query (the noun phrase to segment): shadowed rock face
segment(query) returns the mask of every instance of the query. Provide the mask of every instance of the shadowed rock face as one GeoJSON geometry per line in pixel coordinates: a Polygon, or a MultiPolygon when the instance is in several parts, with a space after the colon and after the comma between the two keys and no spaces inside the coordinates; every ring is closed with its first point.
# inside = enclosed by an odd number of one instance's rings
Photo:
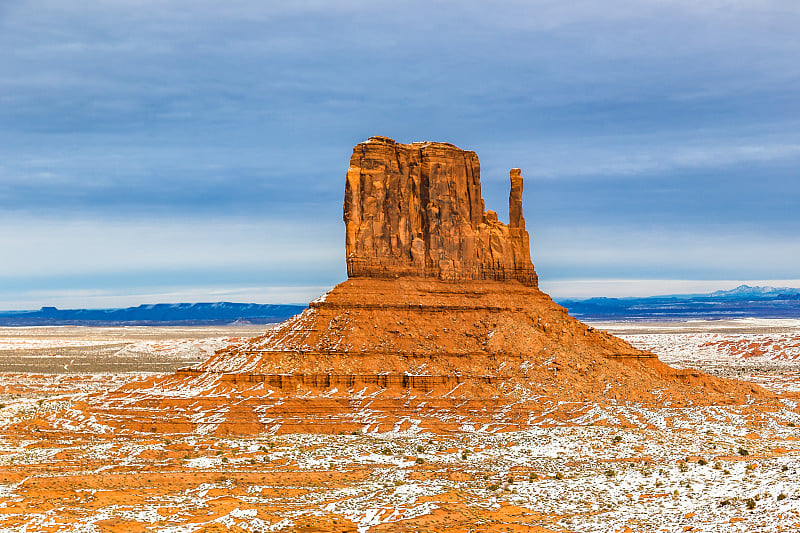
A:
{"type": "Polygon", "coordinates": [[[530,257],[529,237],[522,214],[522,177],[519,169],[511,169],[511,191],[509,201],[509,226],[499,221],[495,211],[484,211],[480,182],[480,165],[476,154],[445,143],[423,143],[401,144],[385,137],[374,137],[355,146],[346,179],[344,213],[348,277],[390,278],[404,276],[435,278],[446,281],[479,280],[516,280],[535,288],[539,282],[530,257]]]}

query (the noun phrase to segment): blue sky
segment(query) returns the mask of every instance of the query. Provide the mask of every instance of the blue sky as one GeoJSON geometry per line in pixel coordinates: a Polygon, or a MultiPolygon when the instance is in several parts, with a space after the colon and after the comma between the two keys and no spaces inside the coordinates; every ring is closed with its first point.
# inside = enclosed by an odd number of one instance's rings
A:
{"type": "Polygon", "coordinates": [[[556,1],[296,2],[172,0],[5,0],[0,3],[0,285],[0,309],[36,308],[42,305],[102,307],[166,301],[213,301],[304,302],[345,278],[341,209],[344,177],[353,144],[380,133],[402,141],[443,140],[479,153],[486,206],[507,216],[508,168],[521,166],[525,181],[525,214],[543,287],[555,296],[636,295],[731,288],[740,282],[800,285],[800,31],[800,4],[792,0],[722,0],[556,1]]]}

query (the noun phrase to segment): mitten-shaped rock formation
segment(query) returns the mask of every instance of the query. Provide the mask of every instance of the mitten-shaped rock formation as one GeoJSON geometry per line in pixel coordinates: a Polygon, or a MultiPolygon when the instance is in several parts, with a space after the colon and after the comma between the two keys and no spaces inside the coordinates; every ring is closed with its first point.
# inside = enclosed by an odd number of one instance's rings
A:
{"type": "Polygon", "coordinates": [[[385,137],[374,137],[355,146],[346,179],[344,209],[347,267],[349,277],[390,278],[404,276],[435,278],[448,281],[469,280],[517,280],[528,286],[537,287],[537,276],[530,258],[529,238],[522,213],[522,178],[519,169],[511,169],[511,192],[509,200],[510,225],[499,222],[495,211],[485,211],[481,193],[479,160],[475,152],[462,150],[448,143],[423,143],[401,144],[385,137]]]}
{"type": "Polygon", "coordinates": [[[399,144],[379,136],[356,146],[347,175],[344,216],[347,227],[348,279],[311,304],[307,310],[260,336],[223,349],[201,365],[125,386],[114,393],[87,398],[93,422],[131,431],[209,432],[217,433],[381,431],[414,427],[453,432],[467,426],[506,429],[585,419],[621,401],[647,407],[738,403],[767,393],[755,385],[712,377],[693,370],[676,370],[620,339],[579,322],[537,288],[522,211],[522,178],[518,168],[511,171],[509,226],[499,223],[494,212],[483,212],[477,155],[444,143],[399,144]]]}

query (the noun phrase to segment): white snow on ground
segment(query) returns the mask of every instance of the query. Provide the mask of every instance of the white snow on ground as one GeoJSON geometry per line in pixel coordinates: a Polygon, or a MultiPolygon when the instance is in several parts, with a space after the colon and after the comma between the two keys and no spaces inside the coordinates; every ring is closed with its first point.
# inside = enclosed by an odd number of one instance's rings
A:
{"type": "MultiPolygon", "coordinates": [[[[787,398],[761,422],[740,406],[721,406],[653,409],[635,405],[586,406],[575,412],[570,425],[556,426],[544,416],[540,425],[521,431],[503,433],[465,423],[458,433],[442,436],[424,432],[410,419],[411,429],[377,433],[368,426],[355,435],[296,435],[219,439],[206,435],[224,455],[195,448],[196,455],[180,460],[175,474],[207,472],[209,480],[255,463],[268,472],[315,473],[367,471],[366,478],[346,486],[328,486],[323,482],[303,487],[284,482],[254,484],[227,497],[239,499],[228,513],[210,521],[248,531],[286,530],[309,516],[332,514],[354,521],[359,531],[428,514],[443,506],[437,497],[456,492],[466,505],[489,510],[509,503],[549,517],[548,529],[593,533],[619,532],[630,526],[634,531],[776,532],[797,530],[800,519],[800,446],[800,414],[797,399],[787,398]],[[257,508],[278,505],[287,509],[285,515],[268,521],[258,516],[257,508]],[[620,419],[629,421],[633,427],[620,427],[620,419]]],[[[797,372],[800,362],[792,352],[800,322],[743,322],[725,331],[714,332],[711,325],[697,323],[657,326],[623,325],[627,341],[653,351],[670,364],[762,376],[776,389],[793,391],[794,383],[780,378],[797,372]]],[[[79,434],[107,431],[72,407],[82,396],[9,398],[0,410],[0,427],[19,422],[42,412],[57,414],[79,434]]],[[[146,451],[166,449],[166,442],[137,444],[135,440],[112,446],[106,441],[81,443],[80,453],[103,463],[96,471],[118,468],[135,469],[147,463],[138,456],[146,451]]],[[[14,468],[55,466],[57,456],[68,444],[40,448],[32,438],[0,440],[0,464],[14,468]]],[[[132,510],[110,506],[87,509],[86,532],[97,529],[92,524],[111,517],[135,519],[152,524],[161,519],[156,508],[170,502],[164,499],[132,510]]],[[[194,508],[210,505],[216,489],[231,489],[230,483],[203,483],[174,496],[171,503],[194,508]]],[[[224,418],[227,407],[221,394],[219,406],[191,411],[202,432],[212,432],[224,418]]],[[[186,388],[166,394],[162,389],[138,393],[192,398],[215,383],[208,375],[187,381],[186,388]]],[[[20,517],[16,531],[43,530],[53,517],[45,511],[20,517]]],[[[5,502],[23,499],[22,482],[0,483],[0,498],[5,502]]],[[[160,528],[165,531],[194,531],[202,525],[196,522],[160,528]]],[[[177,445],[195,446],[199,436],[173,437],[177,445]]],[[[268,407],[258,414],[267,419],[268,407]]]]}

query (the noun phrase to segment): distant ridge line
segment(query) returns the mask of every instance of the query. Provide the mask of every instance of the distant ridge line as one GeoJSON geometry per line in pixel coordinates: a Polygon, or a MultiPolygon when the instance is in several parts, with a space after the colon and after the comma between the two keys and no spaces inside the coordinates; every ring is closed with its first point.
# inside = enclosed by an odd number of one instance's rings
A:
{"type": "Polygon", "coordinates": [[[604,320],[667,320],[706,319],[713,320],[747,318],[800,318],[800,288],[777,287],[766,287],[742,285],[733,289],[701,294],[671,295],[640,297],[614,298],[598,297],[586,299],[566,299],[558,300],[559,304],[567,308],[572,315],[585,319],[604,320]]]}
{"type": "Polygon", "coordinates": [[[306,305],[284,304],[265,304],[221,302],[205,303],[143,304],[135,307],[98,309],[59,309],[50,305],[34,311],[0,311],[0,326],[31,326],[64,325],[104,326],[129,325],[222,325],[235,323],[240,324],[262,324],[282,322],[305,309],[306,305]]]}

